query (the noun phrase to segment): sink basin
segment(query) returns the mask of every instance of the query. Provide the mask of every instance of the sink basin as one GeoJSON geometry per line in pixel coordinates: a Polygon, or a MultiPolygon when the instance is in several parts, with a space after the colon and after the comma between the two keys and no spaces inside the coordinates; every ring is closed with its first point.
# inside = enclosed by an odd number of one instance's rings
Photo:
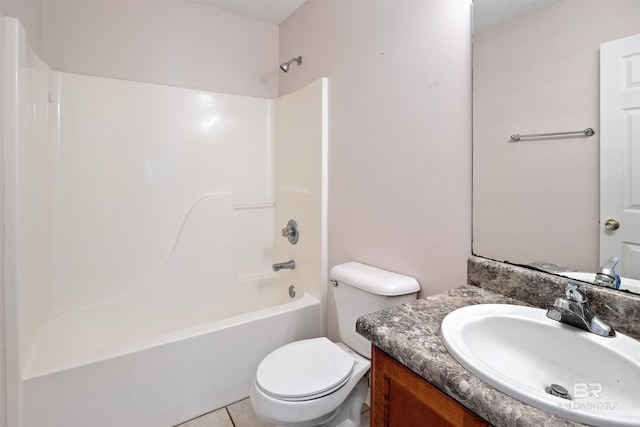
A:
{"type": "MultiPolygon", "coordinates": [[[[572,279],[593,283],[595,279],[595,273],[585,272],[559,272],[555,274],[564,276],[572,279]]],[[[631,279],[629,278],[621,277],[620,290],[628,290],[628,291],[640,294],[640,280],[631,279]]]]}
{"type": "Polygon", "coordinates": [[[449,352],[463,366],[481,379],[506,394],[547,412],[576,421],[598,426],[638,426],[640,422],[640,342],[620,333],[614,338],[602,337],[547,318],[545,310],[515,305],[483,304],[465,307],[452,312],[444,318],[441,327],[442,338],[449,352]],[[567,390],[572,400],[549,394],[547,390],[553,383],[567,390]]]}

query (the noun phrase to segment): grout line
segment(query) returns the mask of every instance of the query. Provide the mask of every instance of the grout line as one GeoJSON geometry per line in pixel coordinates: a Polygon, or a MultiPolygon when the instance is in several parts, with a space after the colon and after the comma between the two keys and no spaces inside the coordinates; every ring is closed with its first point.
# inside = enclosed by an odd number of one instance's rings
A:
{"type": "Polygon", "coordinates": [[[225,406],[224,408],[228,415],[228,416],[232,423],[233,427],[236,427],[235,423],[228,408],[228,406],[225,406]]]}

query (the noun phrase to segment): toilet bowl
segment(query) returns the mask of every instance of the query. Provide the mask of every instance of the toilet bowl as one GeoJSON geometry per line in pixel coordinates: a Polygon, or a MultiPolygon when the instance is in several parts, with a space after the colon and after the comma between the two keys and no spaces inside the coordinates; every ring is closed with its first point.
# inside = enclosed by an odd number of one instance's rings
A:
{"type": "Polygon", "coordinates": [[[280,426],[296,426],[359,427],[361,408],[368,392],[368,381],[370,366],[370,343],[354,331],[356,319],[362,315],[413,300],[420,288],[418,282],[413,278],[355,262],[350,262],[334,266],[330,274],[334,292],[341,342],[335,343],[323,337],[293,342],[275,350],[264,358],[258,367],[250,391],[250,400],[256,416],[263,421],[280,426]]]}
{"type": "Polygon", "coordinates": [[[370,360],[358,354],[342,343],[333,343],[325,337],[299,341],[281,347],[267,356],[259,366],[250,391],[251,404],[259,418],[266,422],[281,426],[316,426],[320,425],[337,426],[359,426],[361,408],[368,392],[368,374],[370,367],[370,360]]]}

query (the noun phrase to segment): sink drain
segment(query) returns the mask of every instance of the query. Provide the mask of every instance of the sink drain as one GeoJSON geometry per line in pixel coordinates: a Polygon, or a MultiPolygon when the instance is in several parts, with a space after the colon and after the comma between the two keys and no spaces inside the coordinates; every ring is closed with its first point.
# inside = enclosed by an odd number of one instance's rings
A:
{"type": "Polygon", "coordinates": [[[567,389],[557,384],[552,384],[544,389],[549,394],[565,399],[569,400],[573,400],[572,399],[567,389]]]}

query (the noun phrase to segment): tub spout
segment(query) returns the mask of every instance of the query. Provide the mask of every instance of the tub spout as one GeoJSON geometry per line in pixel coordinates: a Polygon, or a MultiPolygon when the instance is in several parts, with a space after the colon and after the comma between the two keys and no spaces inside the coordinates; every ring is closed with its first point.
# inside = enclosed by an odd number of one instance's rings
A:
{"type": "Polygon", "coordinates": [[[291,270],[295,269],[295,261],[293,260],[289,260],[289,261],[281,263],[277,263],[272,265],[273,271],[278,271],[282,269],[291,269],[291,270]]]}

